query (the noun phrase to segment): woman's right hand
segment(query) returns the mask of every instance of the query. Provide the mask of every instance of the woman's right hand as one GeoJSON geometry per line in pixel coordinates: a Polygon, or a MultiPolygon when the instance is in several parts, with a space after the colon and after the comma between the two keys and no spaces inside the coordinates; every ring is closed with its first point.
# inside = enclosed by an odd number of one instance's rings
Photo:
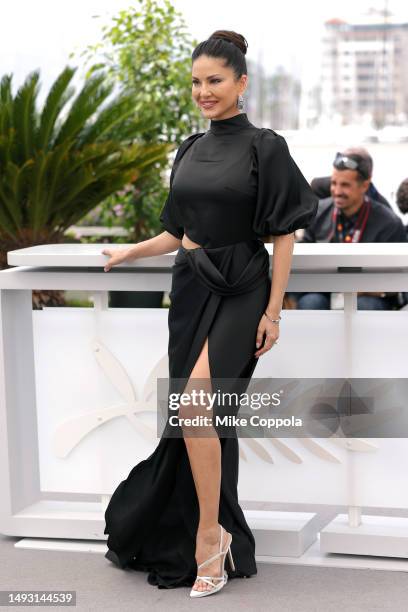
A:
{"type": "Polygon", "coordinates": [[[110,256],[110,259],[104,267],[105,272],[109,271],[112,267],[121,263],[127,260],[129,253],[129,249],[125,248],[107,248],[102,251],[102,254],[110,256]]]}

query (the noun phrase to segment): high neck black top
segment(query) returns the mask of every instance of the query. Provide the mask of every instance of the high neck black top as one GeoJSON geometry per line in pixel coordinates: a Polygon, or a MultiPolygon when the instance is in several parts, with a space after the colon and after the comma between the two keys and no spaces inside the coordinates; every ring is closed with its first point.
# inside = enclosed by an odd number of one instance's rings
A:
{"type": "Polygon", "coordinates": [[[181,144],[173,164],[168,197],[161,212],[160,219],[165,229],[179,239],[185,234],[193,241],[204,247],[213,248],[267,236],[293,233],[296,229],[307,227],[317,212],[318,200],[290,154],[285,139],[271,129],[258,128],[251,123],[245,113],[239,113],[230,118],[210,121],[208,132],[191,135],[181,144]]]}
{"type": "Polygon", "coordinates": [[[210,120],[210,132],[215,135],[221,135],[234,134],[238,132],[242,129],[246,127],[254,127],[250,122],[246,114],[247,113],[238,113],[238,114],[226,119],[214,120],[210,120]]]}

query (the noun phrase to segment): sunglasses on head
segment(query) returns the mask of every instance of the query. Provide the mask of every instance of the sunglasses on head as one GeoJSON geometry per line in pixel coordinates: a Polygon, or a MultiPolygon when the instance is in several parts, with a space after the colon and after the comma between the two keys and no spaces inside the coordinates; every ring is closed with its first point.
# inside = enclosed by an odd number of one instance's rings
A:
{"type": "Polygon", "coordinates": [[[352,158],[337,151],[333,164],[334,167],[338,169],[347,169],[356,170],[365,178],[369,178],[366,176],[366,172],[359,167],[359,162],[352,158]]]}
{"type": "Polygon", "coordinates": [[[333,163],[335,167],[342,167],[350,169],[355,170],[358,168],[358,162],[355,160],[337,151],[335,159],[333,163]]]}

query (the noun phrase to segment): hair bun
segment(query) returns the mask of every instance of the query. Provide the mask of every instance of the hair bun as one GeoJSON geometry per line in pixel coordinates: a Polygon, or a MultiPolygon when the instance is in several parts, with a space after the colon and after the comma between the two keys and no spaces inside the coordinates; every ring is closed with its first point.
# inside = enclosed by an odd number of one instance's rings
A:
{"type": "Polygon", "coordinates": [[[240,34],[233,31],[221,30],[217,30],[208,38],[215,39],[221,39],[231,43],[237,46],[244,55],[246,54],[248,46],[246,39],[240,34]]]}

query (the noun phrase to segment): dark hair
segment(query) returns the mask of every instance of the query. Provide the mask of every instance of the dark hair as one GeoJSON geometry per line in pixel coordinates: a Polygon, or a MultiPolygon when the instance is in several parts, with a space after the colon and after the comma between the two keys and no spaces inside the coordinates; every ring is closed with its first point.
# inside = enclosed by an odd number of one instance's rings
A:
{"type": "Polygon", "coordinates": [[[247,68],[245,56],[248,45],[247,41],[242,35],[232,31],[222,30],[217,30],[207,39],[196,46],[192,54],[192,62],[203,54],[212,57],[225,59],[225,66],[231,67],[235,73],[236,79],[240,78],[242,74],[247,74],[247,68]]]}
{"type": "MultiPolygon", "coordinates": [[[[357,167],[354,169],[357,173],[357,180],[361,182],[365,181],[371,178],[372,170],[372,161],[370,156],[367,156],[356,153],[348,152],[351,150],[347,148],[347,150],[339,154],[347,158],[353,160],[357,163],[357,167]]],[[[341,170],[345,170],[348,169],[346,164],[340,163],[336,163],[336,159],[333,163],[334,167],[341,170]]]]}
{"type": "Polygon", "coordinates": [[[396,202],[400,212],[404,214],[408,212],[408,178],[402,181],[397,190],[396,195],[396,202]]]}
{"type": "Polygon", "coordinates": [[[354,155],[359,156],[366,161],[366,166],[368,170],[368,176],[371,177],[373,170],[373,160],[367,149],[363,147],[349,147],[342,153],[351,157],[354,155]]]}

